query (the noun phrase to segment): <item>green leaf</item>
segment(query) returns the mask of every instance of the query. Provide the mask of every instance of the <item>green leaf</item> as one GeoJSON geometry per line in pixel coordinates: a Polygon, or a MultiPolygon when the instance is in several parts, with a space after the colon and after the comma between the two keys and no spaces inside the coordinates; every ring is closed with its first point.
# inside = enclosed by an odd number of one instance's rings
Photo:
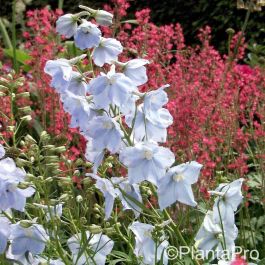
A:
{"type": "MultiPolygon", "coordinates": [[[[24,51],[22,50],[16,49],[16,58],[18,62],[24,65],[27,65],[26,61],[32,59],[32,57],[24,51]]],[[[10,57],[13,58],[13,49],[4,49],[4,53],[5,55],[10,57]]]]}

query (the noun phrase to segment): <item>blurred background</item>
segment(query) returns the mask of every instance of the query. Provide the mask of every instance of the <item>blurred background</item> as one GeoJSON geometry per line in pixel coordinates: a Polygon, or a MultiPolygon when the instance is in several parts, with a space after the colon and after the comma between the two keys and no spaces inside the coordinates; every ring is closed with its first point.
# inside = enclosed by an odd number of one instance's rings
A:
{"type": "MultiPolygon", "coordinates": [[[[173,23],[180,23],[184,30],[185,40],[188,45],[192,45],[196,44],[196,34],[199,28],[209,25],[212,29],[213,38],[212,43],[220,52],[225,52],[226,48],[227,38],[226,29],[232,28],[237,32],[242,26],[246,12],[246,10],[237,8],[241,1],[231,0],[163,0],[147,0],[143,1],[139,0],[130,1],[131,6],[129,10],[128,18],[133,18],[135,11],[140,10],[147,7],[151,9],[152,22],[158,25],[163,25],[173,23]]],[[[82,0],[77,1],[75,0],[16,0],[17,18],[17,28],[23,31],[23,21],[24,11],[49,6],[52,10],[62,6],[65,13],[70,12],[74,12],[78,10],[78,4],[86,5],[95,8],[102,8],[105,3],[109,4],[110,0],[96,0],[92,1],[82,0]]],[[[265,45],[265,14],[263,10],[258,12],[253,12],[249,23],[246,37],[250,45],[257,43],[261,45],[265,45]]],[[[1,0],[0,11],[2,20],[7,26],[11,20],[12,12],[12,1],[1,0]]]]}

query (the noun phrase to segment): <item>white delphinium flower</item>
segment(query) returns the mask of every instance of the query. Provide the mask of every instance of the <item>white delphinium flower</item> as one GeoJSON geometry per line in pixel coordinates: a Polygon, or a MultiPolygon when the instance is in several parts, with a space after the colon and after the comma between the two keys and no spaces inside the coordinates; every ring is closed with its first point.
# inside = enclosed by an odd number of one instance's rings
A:
{"type": "Polygon", "coordinates": [[[169,244],[167,240],[160,240],[163,242],[156,243],[152,237],[152,233],[154,229],[154,226],[136,221],[132,223],[129,227],[130,231],[131,229],[135,236],[135,246],[134,253],[137,257],[141,258],[143,262],[142,264],[149,265],[154,265],[156,260],[158,263],[162,258],[163,260],[163,265],[167,265],[168,263],[168,259],[167,255],[166,250],[169,244]]]}
{"type": "Polygon", "coordinates": [[[77,17],[72,14],[66,14],[64,15],[59,17],[59,18],[56,22],[56,32],[57,32],[61,35],[65,36],[67,38],[71,38],[76,33],[77,27],[77,17]]]}
{"type": "Polygon", "coordinates": [[[147,74],[146,73],[146,69],[145,65],[149,63],[149,61],[144,59],[133,59],[125,63],[117,62],[116,63],[116,64],[121,66],[122,68],[122,72],[128,77],[138,86],[145,84],[148,80],[147,74]]]}
{"type": "Polygon", "coordinates": [[[202,165],[194,161],[192,161],[170,168],[165,175],[158,184],[158,198],[160,209],[164,209],[177,201],[192,206],[196,206],[197,204],[194,199],[194,196],[192,190],[191,185],[197,182],[200,172],[202,165]]]}
{"type": "Polygon", "coordinates": [[[167,148],[159,146],[154,142],[140,142],[134,145],[136,146],[129,147],[125,147],[120,153],[120,161],[128,167],[128,175],[130,183],[139,183],[145,180],[149,181],[156,185],[161,181],[165,174],[167,169],[172,165],[175,159],[174,154],[167,148]]]}
{"type": "Polygon", "coordinates": [[[137,184],[133,184],[129,183],[128,178],[116,177],[112,177],[111,180],[113,183],[118,185],[120,189],[116,189],[119,197],[123,206],[123,210],[132,210],[137,218],[140,214],[142,210],[131,198],[132,198],[140,203],[142,203],[142,197],[140,191],[139,185],[137,184]]]}
{"type": "Polygon", "coordinates": [[[87,49],[91,49],[89,48],[95,47],[99,45],[101,36],[101,32],[97,26],[97,25],[85,20],[82,20],[82,24],[78,26],[77,30],[74,36],[74,39],[76,46],[82,50],[87,49]]]}
{"type": "Polygon", "coordinates": [[[115,72],[115,66],[113,65],[110,71],[106,74],[100,73],[102,74],[92,80],[88,85],[88,91],[93,97],[93,102],[95,103],[95,107],[104,109],[108,111],[110,106],[110,104],[118,106],[122,112],[129,107],[134,109],[135,103],[134,99],[132,96],[134,92],[138,92],[137,88],[130,79],[123,74],[115,72]]]}
{"type": "Polygon", "coordinates": [[[93,118],[88,124],[88,130],[84,133],[87,135],[91,138],[92,138],[95,145],[98,148],[102,150],[106,148],[112,153],[113,153],[117,152],[120,148],[123,135],[123,133],[118,122],[117,122],[112,118],[106,115],[102,115],[104,116],[98,116],[93,118]]]}
{"type": "Polygon", "coordinates": [[[103,233],[97,234],[91,234],[87,231],[83,236],[79,233],[72,236],[67,242],[68,246],[71,251],[73,259],[74,264],[79,265],[95,265],[93,264],[101,265],[105,265],[106,261],[106,257],[112,250],[114,243],[108,236],[101,234],[103,233]],[[83,242],[83,237],[87,237],[86,238],[86,242],[83,242]]]}
{"type": "Polygon", "coordinates": [[[202,225],[197,234],[195,238],[197,248],[202,251],[203,256],[205,257],[209,256],[214,249],[214,257],[220,257],[224,251],[228,251],[232,254],[235,250],[235,242],[234,242],[237,237],[238,233],[238,229],[235,225],[223,227],[221,223],[215,223],[213,219],[213,211],[208,211],[205,217],[202,225]]]}
{"type": "Polygon", "coordinates": [[[122,53],[123,49],[122,45],[121,44],[118,40],[111,38],[104,38],[102,37],[98,46],[95,48],[94,49],[92,53],[92,58],[94,62],[96,65],[101,67],[106,63],[111,64],[112,62],[117,60],[119,54],[122,53]]]}
{"type": "Polygon", "coordinates": [[[113,185],[111,181],[105,178],[102,178],[94,174],[87,174],[87,176],[89,176],[96,180],[96,182],[95,186],[102,192],[105,199],[105,220],[108,220],[110,217],[111,213],[113,209],[114,202],[116,197],[119,195],[117,191],[113,185]]]}
{"type": "Polygon", "coordinates": [[[210,191],[210,194],[215,195],[217,195],[217,197],[214,204],[213,211],[213,219],[215,223],[220,222],[220,218],[221,218],[224,225],[228,225],[232,226],[234,224],[235,220],[235,212],[242,201],[243,198],[241,189],[243,181],[243,180],[244,179],[240,178],[228,184],[220,184],[216,190],[214,191],[210,191]]]}

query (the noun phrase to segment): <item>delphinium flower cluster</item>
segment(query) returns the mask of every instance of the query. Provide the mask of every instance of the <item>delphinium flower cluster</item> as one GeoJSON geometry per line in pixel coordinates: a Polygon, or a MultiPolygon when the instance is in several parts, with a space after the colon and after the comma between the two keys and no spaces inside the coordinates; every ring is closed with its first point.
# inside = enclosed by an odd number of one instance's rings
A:
{"type": "Polygon", "coordinates": [[[189,42],[185,40],[181,24],[158,25],[151,20],[152,16],[150,8],[146,8],[135,13],[136,18],[132,25],[126,16],[129,11],[130,2],[125,0],[112,0],[110,5],[105,5],[105,9],[115,13],[118,21],[114,29],[108,28],[103,29],[107,36],[116,36],[126,48],[121,56],[123,60],[139,55],[151,61],[151,64],[147,65],[149,81],[140,89],[144,91],[162,85],[166,81],[171,85],[168,91],[170,100],[167,106],[175,120],[168,130],[168,143],[174,153],[178,154],[179,159],[183,161],[195,159],[204,165],[199,184],[204,192],[209,186],[212,190],[218,182],[219,178],[228,175],[232,177],[236,175],[238,179],[254,169],[248,166],[250,160],[254,159],[263,169],[265,129],[264,124],[264,100],[265,96],[263,87],[265,83],[264,70],[257,67],[252,68],[242,63],[242,59],[246,56],[246,44],[243,37],[238,44],[237,54],[235,48],[241,32],[235,34],[235,30],[231,29],[228,32],[228,53],[223,55],[211,45],[211,28],[207,26],[199,31],[196,41],[197,45],[189,46],[189,42]],[[255,143],[254,147],[249,143],[255,143]]]}
{"type": "MultiPolygon", "coordinates": [[[[74,188],[70,179],[57,176],[53,178],[46,175],[34,179],[34,172],[29,165],[27,177],[24,170],[17,167],[14,161],[5,155],[4,149],[1,145],[0,196],[1,221],[0,232],[0,251],[2,260],[23,264],[79,265],[90,264],[102,265],[111,261],[115,264],[171,264],[168,248],[181,246],[192,247],[204,251],[205,257],[197,258],[189,257],[192,264],[200,264],[211,250],[217,250],[211,260],[218,258],[220,264],[232,264],[237,257],[233,256],[237,234],[234,216],[242,200],[241,186],[244,179],[238,179],[231,183],[220,184],[218,188],[209,194],[216,197],[212,211],[205,211],[205,218],[195,240],[186,241],[175,218],[171,215],[171,208],[184,207],[187,214],[189,205],[193,211],[200,211],[192,187],[198,180],[203,165],[193,160],[180,164],[170,149],[166,147],[167,139],[167,130],[174,120],[166,107],[168,103],[167,91],[171,85],[165,84],[156,89],[142,91],[148,80],[146,69],[147,65],[152,64],[148,59],[136,58],[127,61],[119,60],[124,49],[119,40],[103,37],[102,30],[112,24],[113,15],[106,11],[80,6],[82,11],[76,14],[65,14],[56,21],[56,31],[66,38],[73,38],[75,46],[81,51],[76,58],[60,58],[47,61],[44,70],[51,78],[51,86],[59,95],[64,109],[70,116],[70,127],[78,130],[86,140],[86,151],[85,156],[91,169],[87,170],[79,189],[74,188]],[[222,253],[227,250],[232,254],[224,259],[222,253]],[[151,203],[152,196],[157,198],[158,205],[151,203]],[[55,182],[59,190],[51,189],[55,182]],[[90,212],[97,212],[94,217],[90,212]]],[[[57,161],[57,156],[47,156],[47,150],[56,150],[55,146],[43,143],[43,152],[36,162],[33,154],[31,163],[40,163],[48,157],[50,161],[57,161]]],[[[49,137],[43,132],[40,137],[40,141],[49,137]]],[[[34,139],[30,139],[34,145],[34,139]]]]}

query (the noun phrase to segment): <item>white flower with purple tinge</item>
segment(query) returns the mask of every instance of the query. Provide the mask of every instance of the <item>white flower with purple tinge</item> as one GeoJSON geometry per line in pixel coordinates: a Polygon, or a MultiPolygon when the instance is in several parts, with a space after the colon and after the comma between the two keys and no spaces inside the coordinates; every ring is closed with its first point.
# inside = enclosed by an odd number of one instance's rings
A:
{"type": "Polygon", "coordinates": [[[128,107],[133,108],[135,103],[136,98],[133,98],[133,92],[138,92],[137,88],[130,79],[121,73],[115,73],[115,69],[113,66],[110,71],[106,75],[102,73],[102,74],[92,80],[88,85],[88,92],[93,95],[93,101],[95,104],[96,108],[100,108],[104,109],[108,111],[109,109],[109,105],[112,104],[118,106],[121,110],[121,112],[128,109],[128,107]]]}
{"type": "Polygon", "coordinates": [[[71,65],[69,60],[65,59],[58,59],[56,60],[48,60],[45,65],[44,70],[44,72],[51,76],[52,77],[51,86],[60,91],[65,86],[67,86],[68,82],[69,81],[70,81],[72,74],[72,65],[71,65]]]}
{"type": "Polygon", "coordinates": [[[65,36],[67,38],[71,38],[76,33],[77,27],[77,19],[74,15],[70,14],[66,14],[62,16],[56,21],[56,32],[57,32],[61,35],[65,36]]]}
{"type": "Polygon", "coordinates": [[[148,80],[147,74],[146,73],[146,69],[145,65],[149,63],[149,61],[144,59],[132,59],[126,63],[122,63],[123,69],[123,73],[128,77],[138,86],[145,84],[148,80]]]}
{"type": "Polygon", "coordinates": [[[111,180],[113,183],[118,185],[120,189],[116,189],[119,197],[123,206],[123,210],[132,210],[137,218],[140,214],[142,210],[141,207],[134,202],[134,200],[140,203],[142,203],[142,197],[140,191],[139,185],[137,184],[130,184],[127,178],[117,177],[112,177],[111,180]],[[133,201],[132,198],[134,199],[133,201]]]}
{"type": "Polygon", "coordinates": [[[224,251],[229,252],[232,254],[235,250],[235,244],[234,242],[237,237],[238,233],[237,227],[233,224],[231,227],[225,226],[223,231],[221,223],[215,223],[213,219],[213,211],[208,211],[206,215],[202,225],[195,238],[197,248],[202,251],[202,255],[205,257],[209,256],[209,253],[211,253],[211,250],[215,249],[214,253],[216,257],[220,257],[224,251]],[[223,247],[225,243],[225,251],[223,247]]]}
{"type": "Polygon", "coordinates": [[[123,135],[123,133],[121,129],[119,124],[112,118],[105,115],[103,116],[98,116],[93,118],[88,124],[88,130],[84,133],[87,135],[91,138],[93,139],[94,145],[98,148],[102,150],[102,149],[106,148],[112,153],[113,153],[117,152],[120,148],[123,135]]]}
{"type": "MultiPolygon", "coordinates": [[[[47,260],[43,258],[38,255],[33,255],[32,253],[28,252],[27,252],[24,254],[16,255],[12,254],[11,249],[11,247],[9,247],[6,253],[6,258],[9,260],[16,261],[18,261],[11,264],[18,265],[16,264],[23,265],[39,265],[47,262],[47,260]]],[[[50,264],[48,265],[58,265],[56,264],[48,263],[50,264]]],[[[60,265],[65,265],[64,263],[62,264],[57,264],[60,265]]]]}
{"type": "Polygon", "coordinates": [[[10,208],[18,210],[23,212],[25,207],[26,202],[26,198],[32,196],[36,190],[32,187],[30,187],[23,189],[18,186],[20,182],[24,181],[26,175],[25,171],[21,169],[16,167],[15,162],[10,158],[6,158],[1,160],[0,161],[0,210],[4,211],[10,208]]]}
{"type": "Polygon", "coordinates": [[[213,219],[216,223],[220,222],[220,218],[221,218],[223,223],[230,226],[234,224],[235,220],[235,212],[242,201],[243,198],[241,189],[243,181],[243,179],[241,178],[236,180],[231,183],[227,184],[224,183],[219,185],[217,189],[214,191],[210,191],[211,194],[216,195],[217,195],[217,197],[214,204],[213,211],[213,219]]]}
{"type": "Polygon", "coordinates": [[[85,157],[89,162],[93,163],[93,167],[92,168],[94,173],[96,173],[98,168],[102,162],[104,157],[104,150],[98,148],[95,144],[93,140],[94,139],[88,138],[88,143],[87,141],[86,148],[85,157]]]}
{"type": "Polygon", "coordinates": [[[113,17],[113,14],[110,13],[104,10],[96,10],[93,14],[92,12],[92,17],[94,17],[97,23],[102,26],[111,26],[113,17]]]}
{"type": "Polygon", "coordinates": [[[100,42],[101,36],[101,32],[97,26],[97,25],[85,20],[83,20],[82,24],[79,25],[76,32],[74,36],[75,45],[82,50],[87,49],[98,46],[100,42]]]}
{"type": "Polygon", "coordinates": [[[132,147],[126,147],[121,151],[120,156],[120,160],[124,165],[128,167],[128,175],[130,183],[139,183],[145,180],[149,181],[156,185],[163,178],[165,174],[167,169],[174,163],[175,159],[174,154],[167,148],[159,146],[153,142],[141,142],[132,147]]]}
{"type": "Polygon", "coordinates": [[[8,240],[11,233],[11,224],[9,220],[5,217],[0,216],[0,254],[3,254],[5,252],[7,245],[8,240]]]}
{"type": "Polygon", "coordinates": [[[21,221],[19,223],[11,225],[11,233],[10,237],[11,241],[11,253],[14,255],[23,255],[28,251],[35,255],[40,254],[44,251],[46,243],[49,239],[49,237],[44,229],[41,225],[37,224],[33,224],[27,227],[24,227],[24,223],[23,225],[21,221]]]}
{"type": "Polygon", "coordinates": [[[80,96],[73,93],[69,91],[66,91],[65,93],[61,95],[61,100],[63,103],[64,110],[70,114],[71,116],[71,122],[70,127],[74,128],[79,127],[82,132],[86,131],[87,129],[87,121],[94,117],[97,113],[92,110],[93,104],[89,103],[85,96],[80,96]]]}
{"type": "Polygon", "coordinates": [[[104,38],[102,37],[98,46],[93,50],[92,57],[93,60],[96,65],[101,67],[106,63],[110,64],[118,59],[118,55],[123,52],[123,48],[121,44],[118,40],[111,38],[104,38]]]}
{"type": "Polygon", "coordinates": [[[134,124],[133,131],[133,135],[137,141],[150,140],[163,143],[167,141],[167,128],[173,123],[173,119],[171,115],[167,109],[162,108],[158,109],[156,114],[155,119],[150,120],[145,114],[143,110],[143,104],[138,106],[136,114],[132,112],[130,115],[126,115],[126,123],[131,129],[134,124]]]}
{"type": "Polygon", "coordinates": [[[58,88],[58,92],[62,94],[66,92],[67,91],[69,91],[76,95],[81,96],[86,96],[87,84],[84,79],[84,78],[79,72],[73,71],[72,72],[71,77],[70,79],[65,86],[58,88]]]}
{"type": "Polygon", "coordinates": [[[89,176],[95,179],[96,181],[96,182],[95,186],[102,192],[105,199],[105,220],[109,219],[112,211],[113,209],[114,202],[116,197],[119,195],[117,191],[111,182],[111,181],[105,178],[102,178],[94,174],[87,174],[87,176],[89,176]]]}
{"type": "Polygon", "coordinates": [[[156,90],[151,91],[145,94],[144,99],[143,107],[143,111],[145,114],[146,118],[147,118],[155,124],[158,122],[159,124],[159,121],[157,117],[158,111],[168,102],[168,98],[167,93],[163,90],[168,87],[169,87],[169,85],[165,85],[156,90]]]}
{"type": "Polygon", "coordinates": [[[136,221],[132,223],[129,227],[130,230],[134,233],[135,237],[135,246],[134,253],[137,257],[141,258],[143,262],[142,264],[149,265],[153,265],[157,263],[155,261],[159,262],[162,258],[163,260],[163,265],[167,265],[168,263],[168,258],[166,249],[169,245],[168,241],[164,240],[160,240],[163,242],[155,242],[152,237],[152,233],[154,229],[154,226],[136,221]]]}
{"type": "Polygon", "coordinates": [[[158,186],[158,198],[160,209],[164,209],[177,201],[192,206],[196,206],[197,204],[194,199],[194,196],[192,190],[191,185],[197,182],[202,165],[194,161],[186,163],[170,168],[162,179],[158,186]]]}
{"type": "Polygon", "coordinates": [[[72,254],[74,264],[79,265],[92,265],[96,264],[97,265],[105,265],[106,261],[106,257],[112,250],[114,243],[108,236],[101,234],[103,233],[97,234],[92,234],[87,231],[84,235],[78,234],[73,235],[69,240],[68,238],[67,244],[72,254]],[[86,242],[84,242],[84,237],[86,238],[86,242]]]}
{"type": "Polygon", "coordinates": [[[54,205],[46,205],[34,203],[35,206],[39,207],[39,208],[44,210],[45,214],[45,217],[47,221],[51,221],[49,220],[53,219],[57,217],[60,218],[62,216],[62,212],[63,204],[61,203],[54,205]]]}

